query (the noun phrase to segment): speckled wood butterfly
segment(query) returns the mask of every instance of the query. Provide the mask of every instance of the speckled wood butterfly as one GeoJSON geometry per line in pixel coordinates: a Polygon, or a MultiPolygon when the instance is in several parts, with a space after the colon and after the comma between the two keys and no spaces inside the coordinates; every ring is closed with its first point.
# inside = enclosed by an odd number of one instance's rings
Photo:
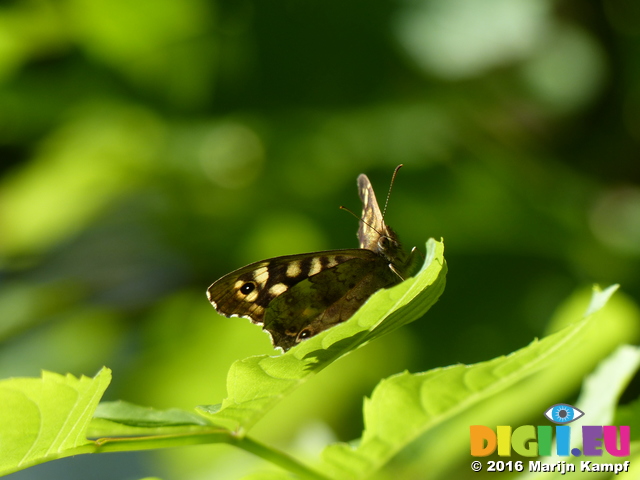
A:
{"type": "Polygon", "coordinates": [[[253,263],[227,274],[212,284],[207,291],[207,297],[219,313],[229,317],[246,317],[253,323],[260,325],[270,334],[274,347],[287,351],[298,343],[350,318],[367,299],[376,291],[399,283],[410,275],[416,263],[415,247],[408,255],[402,248],[397,235],[384,221],[384,216],[378,205],[374,191],[366,175],[362,174],[358,178],[359,195],[364,205],[358,233],[360,249],[333,250],[276,257],[253,263]]]}

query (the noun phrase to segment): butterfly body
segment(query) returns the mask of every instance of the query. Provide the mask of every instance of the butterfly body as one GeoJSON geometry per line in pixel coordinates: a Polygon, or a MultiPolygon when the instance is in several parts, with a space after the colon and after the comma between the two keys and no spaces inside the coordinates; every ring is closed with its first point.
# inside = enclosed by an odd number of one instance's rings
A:
{"type": "Polygon", "coordinates": [[[301,341],[351,317],[374,292],[398,283],[408,276],[415,265],[413,252],[407,255],[402,248],[396,234],[385,224],[370,183],[366,175],[360,175],[358,182],[360,196],[363,203],[363,214],[358,234],[360,249],[333,250],[277,257],[253,263],[228,274],[211,285],[207,291],[208,298],[218,312],[226,316],[237,316],[249,318],[253,323],[261,325],[271,336],[273,345],[286,351],[301,341]]]}

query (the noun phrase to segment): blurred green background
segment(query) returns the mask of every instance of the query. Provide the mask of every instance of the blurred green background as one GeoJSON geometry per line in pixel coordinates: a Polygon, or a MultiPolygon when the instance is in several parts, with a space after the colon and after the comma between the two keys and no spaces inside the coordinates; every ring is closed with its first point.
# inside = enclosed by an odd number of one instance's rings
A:
{"type": "MultiPolygon", "coordinates": [[[[294,452],[315,452],[330,440],[350,440],[360,436],[362,400],[382,377],[404,370],[419,371],[460,362],[473,363],[506,354],[541,336],[555,308],[578,287],[621,283],[623,293],[640,302],[640,4],[634,0],[579,1],[511,0],[321,0],[272,2],[244,0],[4,0],[0,10],[0,377],[38,375],[41,369],[92,375],[104,364],[115,370],[107,397],[162,408],[218,403],[224,397],[226,371],[233,360],[272,351],[267,336],[246,320],[219,318],[205,298],[206,287],[220,276],[246,263],[277,255],[356,246],[357,219],[337,209],[341,204],[359,213],[356,176],[367,172],[382,202],[394,167],[402,162],[386,218],[408,246],[423,246],[428,237],[444,238],[449,269],[447,290],[427,317],[339,361],[283,403],[252,431],[258,439],[294,452]]],[[[154,474],[165,479],[236,478],[263,463],[225,446],[202,446],[149,453],[76,457],[13,474],[16,479],[53,478],[132,479],[154,474]]]]}

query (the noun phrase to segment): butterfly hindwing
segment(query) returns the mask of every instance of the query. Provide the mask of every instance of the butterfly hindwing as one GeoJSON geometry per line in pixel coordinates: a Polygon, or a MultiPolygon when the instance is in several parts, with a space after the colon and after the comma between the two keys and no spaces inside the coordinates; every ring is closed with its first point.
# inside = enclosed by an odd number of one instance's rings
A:
{"type": "Polygon", "coordinates": [[[370,296],[372,292],[396,283],[398,279],[394,273],[387,268],[384,259],[369,250],[354,250],[349,251],[349,258],[332,268],[325,270],[298,283],[272,301],[265,315],[263,328],[269,332],[275,345],[282,347],[285,351],[299,342],[351,317],[370,296]]]}

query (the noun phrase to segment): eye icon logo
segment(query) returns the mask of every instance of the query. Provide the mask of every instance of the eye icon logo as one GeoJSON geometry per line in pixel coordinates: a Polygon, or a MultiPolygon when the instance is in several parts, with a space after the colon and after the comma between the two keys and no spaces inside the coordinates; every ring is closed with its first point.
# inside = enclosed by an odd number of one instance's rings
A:
{"type": "Polygon", "coordinates": [[[605,452],[613,457],[629,457],[631,453],[631,434],[629,425],[582,425],[583,421],[571,424],[586,415],[583,411],[564,402],[549,406],[542,414],[555,425],[521,425],[514,428],[508,425],[498,425],[494,428],[483,425],[469,425],[470,451],[472,457],[488,457],[497,451],[498,457],[510,457],[512,452],[523,457],[544,457],[559,456],[561,461],[548,463],[543,460],[529,460],[529,472],[556,472],[562,475],[569,471],[575,472],[577,460],[571,463],[572,457],[596,457],[590,460],[580,460],[580,471],[605,471],[614,472],[627,471],[630,462],[605,464],[591,461],[603,456],[605,452]],[[578,444],[581,439],[583,444],[579,447],[573,445],[578,444]]]}
{"type": "Polygon", "coordinates": [[[557,424],[567,424],[572,422],[583,416],[584,412],[568,404],[557,404],[550,407],[544,414],[547,419],[557,424]]]}

